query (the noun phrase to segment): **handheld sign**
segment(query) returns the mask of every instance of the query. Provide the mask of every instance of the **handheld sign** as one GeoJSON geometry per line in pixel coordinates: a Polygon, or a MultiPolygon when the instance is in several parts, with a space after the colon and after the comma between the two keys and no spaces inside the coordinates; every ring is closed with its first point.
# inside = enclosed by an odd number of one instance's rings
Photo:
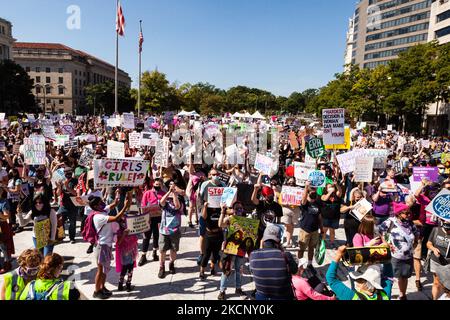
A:
{"type": "Polygon", "coordinates": [[[282,189],[281,194],[282,204],[285,205],[296,206],[300,206],[302,198],[304,191],[303,189],[295,187],[283,186],[282,189]]]}
{"type": "Polygon", "coordinates": [[[324,145],[322,139],[316,138],[312,138],[307,141],[306,145],[307,151],[310,156],[315,159],[319,158],[325,154],[325,150],[324,145]]]}
{"type": "Polygon", "coordinates": [[[355,170],[354,172],[355,182],[359,183],[360,182],[372,182],[373,172],[374,162],[374,158],[370,157],[365,157],[363,158],[357,158],[355,161],[355,170]]]}
{"type": "Polygon", "coordinates": [[[345,144],[345,109],[324,109],[322,114],[324,131],[323,129],[323,140],[326,145],[336,145],[345,144]]]}
{"type": "Polygon", "coordinates": [[[225,204],[228,207],[232,207],[232,206],[236,199],[237,193],[237,188],[230,188],[226,187],[228,188],[224,188],[221,198],[221,204],[225,204]]]}
{"type": "Polygon", "coordinates": [[[326,183],[326,176],[325,171],[320,171],[316,170],[311,172],[310,172],[308,176],[308,180],[311,182],[311,186],[314,187],[318,188],[325,187],[326,183]]]}
{"type": "Polygon", "coordinates": [[[100,188],[112,186],[125,186],[134,187],[143,185],[150,163],[149,161],[121,159],[103,159],[99,160],[94,160],[94,183],[96,188],[100,188]]]}
{"type": "Polygon", "coordinates": [[[450,191],[446,189],[443,189],[433,200],[426,208],[426,212],[427,211],[432,213],[441,219],[446,220],[444,221],[450,222],[450,191]]]}
{"type": "Polygon", "coordinates": [[[144,233],[150,230],[150,215],[148,214],[143,214],[141,215],[128,215],[126,218],[127,229],[130,231],[129,235],[135,235],[144,233]]]}
{"type": "Polygon", "coordinates": [[[35,135],[28,138],[24,138],[24,154],[25,164],[30,165],[44,165],[46,162],[45,138],[44,136],[35,135]]]}
{"type": "Polygon", "coordinates": [[[208,191],[208,208],[220,208],[221,200],[224,189],[223,187],[209,187],[207,191],[208,191]]]}
{"type": "Polygon", "coordinates": [[[142,212],[145,214],[149,214],[149,215],[151,218],[156,217],[160,217],[162,216],[162,212],[161,207],[157,204],[153,205],[151,205],[147,207],[144,207],[142,208],[142,212]]]}
{"type": "Polygon", "coordinates": [[[373,207],[372,207],[371,203],[364,198],[362,199],[356,203],[354,208],[351,212],[355,218],[357,218],[361,222],[364,217],[364,216],[368,214],[373,207]]]}
{"type": "Polygon", "coordinates": [[[432,182],[438,182],[439,178],[439,169],[436,167],[429,168],[427,167],[414,167],[413,169],[413,173],[414,181],[416,182],[420,182],[424,178],[425,178],[432,182]]]}
{"type": "Polygon", "coordinates": [[[269,177],[271,173],[271,169],[273,165],[273,159],[263,155],[259,154],[256,155],[255,163],[254,167],[261,172],[266,175],[269,175],[269,177]]]}

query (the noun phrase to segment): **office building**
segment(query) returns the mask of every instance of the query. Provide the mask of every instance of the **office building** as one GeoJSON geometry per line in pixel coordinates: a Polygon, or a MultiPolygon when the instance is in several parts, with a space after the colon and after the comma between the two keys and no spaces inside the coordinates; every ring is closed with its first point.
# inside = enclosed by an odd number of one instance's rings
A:
{"type": "Polygon", "coordinates": [[[13,38],[12,33],[12,24],[8,21],[4,19],[0,18],[0,60],[12,60],[12,50],[13,44],[17,40],[13,38]]]}

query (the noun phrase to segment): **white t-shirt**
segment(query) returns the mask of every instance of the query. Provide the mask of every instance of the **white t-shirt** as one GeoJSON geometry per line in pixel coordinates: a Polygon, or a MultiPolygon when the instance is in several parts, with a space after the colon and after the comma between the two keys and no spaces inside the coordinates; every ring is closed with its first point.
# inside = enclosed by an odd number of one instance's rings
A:
{"type": "Polygon", "coordinates": [[[99,239],[98,243],[101,245],[107,245],[112,247],[114,240],[114,236],[118,229],[119,229],[119,225],[116,223],[108,223],[109,215],[108,217],[109,209],[104,209],[107,211],[100,214],[96,214],[93,218],[94,226],[98,233],[99,239]]]}
{"type": "MultiPolygon", "coordinates": [[[[102,191],[98,190],[99,191],[92,192],[92,190],[88,190],[88,192],[86,194],[88,197],[92,195],[96,197],[103,198],[102,191]]],[[[92,210],[89,205],[86,205],[84,211],[84,215],[87,216],[92,212],[92,210]]]]}

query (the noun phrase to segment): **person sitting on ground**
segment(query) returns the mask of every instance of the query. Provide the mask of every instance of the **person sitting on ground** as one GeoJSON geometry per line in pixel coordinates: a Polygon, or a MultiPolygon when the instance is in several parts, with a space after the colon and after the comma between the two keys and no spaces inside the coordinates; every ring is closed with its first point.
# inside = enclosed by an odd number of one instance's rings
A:
{"type": "Polygon", "coordinates": [[[307,268],[308,264],[308,260],[304,258],[301,258],[298,264],[298,270],[297,274],[292,276],[292,284],[295,291],[296,299],[299,300],[336,300],[336,296],[328,296],[320,293],[321,289],[323,289],[323,283],[319,284],[320,288],[312,288],[308,280],[303,277],[304,272],[307,268]]]}

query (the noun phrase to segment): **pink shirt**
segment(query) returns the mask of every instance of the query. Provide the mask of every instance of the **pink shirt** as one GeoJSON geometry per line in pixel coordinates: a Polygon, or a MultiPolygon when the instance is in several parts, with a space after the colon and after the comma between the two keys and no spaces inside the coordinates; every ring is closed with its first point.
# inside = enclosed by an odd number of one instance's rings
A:
{"type": "Polygon", "coordinates": [[[429,198],[422,194],[417,197],[416,198],[418,204],[420,204],[420,216],[419,220],[423,223],[425,222],[426,224],[436,226],[437,222],[432,221],[433,214],[425,210],[425,209],[429,204],[431,201],[429,198]]]}
{"type": "Polygon", "coordinates": [[[354,237],[352,242],[354,247],[364,247],[369,246],[369,243],[373,238],[366,236],[368,235],[363,235],[359,233],[357,233],[354,237]]]}
{"type": "Polygon", "coordinates": [[[306,300],[309,298],[313,300],[336,300],[332,297],[329,297],[321,294],[314,290],[309,284],[306,279],[303,278],[297,275],[293,275],[292,278],[292,282],[295,289],[297,300],[306,300]]]}
{"type": "Polygon", "coordinates": [[[157,192],[153,189],[152,189],[145,192],[142,198],[141,205],[143,207],[147,207],[150,205],[157,205],[159,200],[164,196],[165,192],[161,190],[158,192],[157,192]]]}

